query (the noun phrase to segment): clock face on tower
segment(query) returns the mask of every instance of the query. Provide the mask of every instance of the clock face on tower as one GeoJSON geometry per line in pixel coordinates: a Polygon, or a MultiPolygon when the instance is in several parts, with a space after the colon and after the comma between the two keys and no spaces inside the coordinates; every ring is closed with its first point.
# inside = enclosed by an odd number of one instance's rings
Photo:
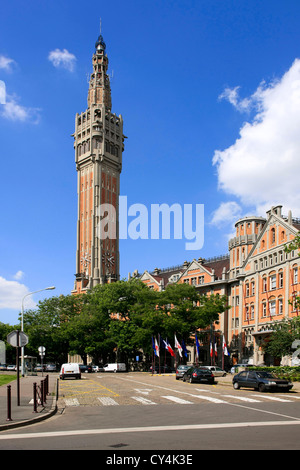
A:
{"type": "Polygon", "coordinates": [[[114,257],[109,251],[105,251],[102,256],[102,260],[104,263],[106,267],[113,267],[114,263],[114,257]]]}

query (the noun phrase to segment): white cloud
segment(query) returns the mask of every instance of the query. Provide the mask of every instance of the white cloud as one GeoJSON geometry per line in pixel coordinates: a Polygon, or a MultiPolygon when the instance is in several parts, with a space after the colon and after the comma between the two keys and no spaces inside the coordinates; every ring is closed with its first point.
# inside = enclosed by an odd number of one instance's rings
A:
{"type": "Polygon", "coordinates": [[[74,71],[75,63],[77,59],[76,59],[75,55],[71,53],[66,49],[61,50],[59,49],[55,49],[49,53],[48,58],[52,63],[55,67],[59,67],[64,68],[72,72],[74,71]]]}
{"type": "MultiPolygon", "coordinates": [[[[21,311],[23,297],[30,292],[27,287],[23,284],[15,280],[14,281],[10,281],[0,276],[0,309],[18,309],[21,311]]],[[[36,307],[35,303],[30,296],[26,301],[26,309],[36,307]]]]}
{"type": "MultiPolygon", "coordinates": [[[[255,207],[257,215],[266,215],[261,213],[277,204],[283,204],[287,209],[292,209],[296,216],[300,216],[300,196],[299,185],[300,161],[300,60],[296,59],[289,70],[284,74],[282,78],[269,84],[262,83],[248,100],[248,106],[244,105],[244,109],[254,108],[256,113],[252,121],[244,123],[240,131],[239,137],[234,144],[222,151],[216,150],[213,159],[213,163],[217,168],[219,188],[226,193],[237,197],[241,204],[255,207]]],[[[231,96],[228,90],[226,93],[230,101],[237,109],[242,110],[236,87],[231,96]]]]}
{"type": "Polygon", "coordinates": [[[212,217],[211,224],[215,225],[219,227],[225,224],[230,224],[234,222],[239,218],[240,218],[242,213],[242,209],[239,204],[233,201],[229,201],[231,202],[222,202],[218,208],[213,212],[212,217]]]}
{"type": "Polygon", "coordinates": [[[13,67],[16,63],[13,59],[6,57],[2,55],[0,55],[0,69],[4,70],[7,72],[11,72],[13,67]]]}
{"type": "Polygon", "coordinates": [[[240,87],[238,85],[237,87],[230,89],[232,88],[225,88],[224,92],[219,96],[220,100],[224,99],[228,101],[239,111],[243,112],[248,111],[250,110],[252,105],[253,101],[252,97],[248,98],[240,99],[239,96],[239,91],[240,87]]]}
{"type": "Polygon", "coordinates": [[[5,104],[6,102],[6,89],[5,82],[1,80],[0,81],[0,104],[5,104]]]}
{"type": "Polygon", "coordinates": [[[20,270],[12,277],[16,280],[21,280],[24,276],[24,272],[20,270]]]}
{"type": "Polygon", "coordinates": [[[8,120],[15,121],[21,121],[25,122],[26,121],[31,123],[38,124],[40,120],[40,108],[32,108],[23,106],[17,103],[17,100],[15,96],[10,96],[6,95],[6,102],[3,106],[1,116],[8,120]]]}

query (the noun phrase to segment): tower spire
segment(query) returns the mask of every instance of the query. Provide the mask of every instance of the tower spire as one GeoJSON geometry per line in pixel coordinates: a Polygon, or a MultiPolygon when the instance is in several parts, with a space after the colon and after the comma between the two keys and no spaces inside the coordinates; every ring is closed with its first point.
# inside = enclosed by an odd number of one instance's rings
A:
{"type": "Polygon", "coordinates": [[[100,34],[95,44],[95,51],[92,58],[93,71],[90,77],[88,96],[88,107],[95,106],[99,107],[104,106],[106,110],[110,112],[112,107],[111,98],[111,92],[109,76],[107,72],[108,68],[108,58],[106,52],[106,45],[104,41],[103,37],[101,33],[102,26],[100,21],[100,34]]]}

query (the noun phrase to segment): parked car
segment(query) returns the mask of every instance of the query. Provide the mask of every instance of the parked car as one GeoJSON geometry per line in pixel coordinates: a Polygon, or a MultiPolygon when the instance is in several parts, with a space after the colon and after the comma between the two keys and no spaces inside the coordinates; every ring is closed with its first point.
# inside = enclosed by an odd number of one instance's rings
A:
{"type": "Polygon", "coordinates": [[[47,371],[46,370],[46,365],[37,364],[35,368],[33,369],[37,372],[47,371]]]}
{"type": "Polygon", "coordinates": [[[124,363],[108,363],[103,366],[103,371],[106,372],[115,372],[113,373],[120,372],[126,372],[126,364],[124,363]]]}
{"type": "Polygon", "coordinates": [[[6,370],[7,369],[7,365],[5,364],[0,364],[0,371],[6,370]]]}
{"type": "Polygon", "coordinates": [[[56,372],[57,370],[57,368],[55,364],[47,364],[46,367],[46,371],[49,372],[56,372]]]}
{"type": "Polygon", "coordinates": [[[219,367],[215,366],[202,366],[205,367],[211,371],[215,377],[218,376],[225,377],[227,373],[227,372],[219,367]]]}
{"type": "Polygon", "coordinates": [[[81,373],[92,373],[93,371],[93,369],[91,365],[87,365],[79,364],[79,366],[81,373]]]}
{"type": "Polygon", "coordinates": [[[232,381],[234,389],[239,389],[240,387],[244,387],[258,389],[261,393],[268,390],[272,391],[273,390],[289,391],[293,387],[292,383],[285,380],[276,378],[272,373],[265,371],[243,371],[238,374],[234,376],[232,381]]]}
{"type": "Polygon", "coordinates": [[[202,367],[197,368],[193,367],[191,367],[184,373],[183,377],[183,381],[189,381],[190,383],[197,382],[214,383],[214,376],[211,371],[206,368],[202,367]]]}
{"type": "Polygon", "coordinates": [[[65,380],[63,379],[73,377],[76,379],[81,379],[81,371],[78,363],[64,363],[66,364],[62,364],[60,372],[60,379],[65,380]]]}
{"type": "Polygon", "coordinates": [[[16,365],[7,365],[6,370],[9,371],[16,371],[17,369],[16,365]]]}
{"type": "Polygon", "coordinates": [[[190,369],[191,366],[187,365],[180,365],[177,367],[176,374],[176,380],[182,379],[185,372],[189,369],[190,369]]]}

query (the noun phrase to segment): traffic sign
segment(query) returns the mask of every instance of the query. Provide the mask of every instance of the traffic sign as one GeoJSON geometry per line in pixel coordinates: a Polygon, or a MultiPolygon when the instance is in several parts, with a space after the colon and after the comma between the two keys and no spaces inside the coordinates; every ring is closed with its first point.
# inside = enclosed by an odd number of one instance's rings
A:
{"type": "Polygon", "coordinates": [[[45,350],[46,350],[44,346],[39,346],[41,347],[38,347],[39,354],[40,356],[44,356],[45,352],[45,350]]]}
{"type": "Polygon", "coordinates": [[[16,347],[23,347],[27,344],[28,344],[29,339],[27,335],[23,332],[21,331],[15,330],[13,331],[7,335],[7,342],[13,346],[16,347]],[[18,336],[19,338],[19,345],[18,342],[18,336]]]}

